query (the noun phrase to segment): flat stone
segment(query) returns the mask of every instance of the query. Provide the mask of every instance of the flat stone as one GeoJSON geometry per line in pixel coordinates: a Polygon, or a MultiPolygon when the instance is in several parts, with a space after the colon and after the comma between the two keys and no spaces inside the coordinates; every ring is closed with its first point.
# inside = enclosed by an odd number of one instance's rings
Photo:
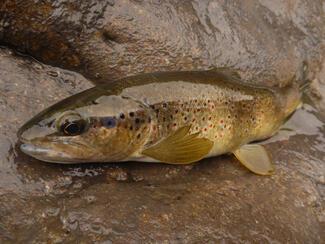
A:
{"type": "Polygon", "coordinates": [[[265,144],[276,164],[276,173],[270,177],[257,176],[247,171],[231,156],[223,156],[204,160],[189,166],[178,166],[144,163],[133,163],[81,165],[58,165],[40,162],[21,153],[16,144],[16,132],[22,123],[41,110],[58,100],[91,86],[87,80],[75,73],[41,64],[27,57],[20,57],[2,48],[0,52],[0,156],[0,242],[12,243],[33,241],[38,242],[106,242],[119,243],[142,242],[177,242],[186,243],[219,242],[224,241],[232,243],[251,242],[262,242],[319,243],[324,240],[325,152],[325,135],[324,118],[311,106],[307,104],[293,116],[284,127],[291,130],[283,130],[265,144]]]}

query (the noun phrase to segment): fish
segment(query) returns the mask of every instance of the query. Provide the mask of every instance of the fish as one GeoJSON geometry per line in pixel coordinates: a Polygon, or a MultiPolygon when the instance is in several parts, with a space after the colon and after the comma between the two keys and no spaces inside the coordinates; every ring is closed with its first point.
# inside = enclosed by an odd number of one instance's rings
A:
{"type": "Polygon", "coordinates": [[[197,162],[204,158],[227,154],[232,154],[250,171],[259,175],[271,175],[274,171],[274,163],[264,146],[258,143],[274,135],[280,127],[294,112],[301,103],[302,87],[293,82],[283,87],[257,85],[251,82],[243,82],[238,73],[230,68],[216,68],[211,70],[199,71],[185,71],[146,73],[123,78],[115,82],[96,86],[67,98],[51,106],[38,114],[20,128],[17,134],[21,142],[20,149],[25,153],[41,161],[67,164],[97,162],[119,162],[132,161],[153,162],[182,165],[197,162]]]}

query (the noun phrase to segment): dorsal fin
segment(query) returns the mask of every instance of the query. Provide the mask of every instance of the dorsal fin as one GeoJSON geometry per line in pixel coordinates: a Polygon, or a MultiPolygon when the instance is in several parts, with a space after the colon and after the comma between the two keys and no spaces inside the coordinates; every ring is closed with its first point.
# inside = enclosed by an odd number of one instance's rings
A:
{"type": "Polygon", "coordinates": [[[218,68],[213,68],[208,71],[214,72],[221,73],[225,75],[227,77],[232,80],[239,81],[241,80],[241,76],[239,74],[235,69],[224,67],[216,67],[218,68]]]}

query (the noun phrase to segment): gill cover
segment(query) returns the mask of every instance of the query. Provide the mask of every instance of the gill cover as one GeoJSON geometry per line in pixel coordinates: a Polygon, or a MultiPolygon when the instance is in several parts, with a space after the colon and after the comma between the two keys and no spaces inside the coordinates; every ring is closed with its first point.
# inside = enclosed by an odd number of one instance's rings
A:
{"type": "Polygon", "coordinates": [[[96,88],[92,88],[84,92],[68,98],[60,102],[45,110],[25,124],[18,133],[19,138],[23,143],[21,146],[22,151],[36,158],[44,161],[62,163],[95,162],[111,162],[124,160],[136,151],[146,142],[150,128],[150,113],[144,105],[129,98],[108,94],[96,88]]]}

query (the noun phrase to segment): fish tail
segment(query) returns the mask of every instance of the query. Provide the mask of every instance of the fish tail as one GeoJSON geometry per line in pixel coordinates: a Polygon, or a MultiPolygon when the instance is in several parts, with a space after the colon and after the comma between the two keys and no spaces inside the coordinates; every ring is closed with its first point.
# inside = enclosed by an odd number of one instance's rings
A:
{"type": "Polygon", "coordinates": [[[299,85],[299,90],[301,94],[305,93],[306,92],[310,89],[311,81],[309,80],[304,81],[302,84],[299,85]]]}
{"type": "Polygon", "coordinates": [[[310,89],[311,83],[312,83],[310,79],[307,78],[308,65],[307,61],[305,61],[302,63],[301,76],[301,80],[303,81],[299,86],[299,90],[301,94],[305,93],[306,92],[310,89]]]}

